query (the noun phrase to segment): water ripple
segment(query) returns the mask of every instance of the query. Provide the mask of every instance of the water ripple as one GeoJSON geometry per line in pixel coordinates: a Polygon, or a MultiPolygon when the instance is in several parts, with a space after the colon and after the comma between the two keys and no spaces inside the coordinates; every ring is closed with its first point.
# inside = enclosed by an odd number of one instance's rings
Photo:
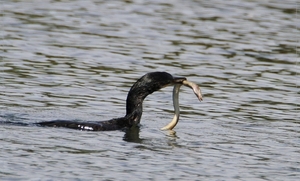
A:
{"type": "Polygon", "coordinates": [[[82,1],[34,1],[7,1],[0,6],[1,13],[0,90],[0,140],[2,147],[0,179],[7,180],[55,179],[82,180],[98,179],[105,180],[125,180],[136,178],[147,180],[300,180],[299,159],[300,150],[299,77],[299,53],[296,49],[299,45],[299,16],[296,11],[298,4],[295,0],[281,1],[189,1],[82,1]],[[125,106],[126,94],[133,82],[147,72],[166,71],[176,75],[186,76],[190,80],[199,84],[204,94],[204,101],[200,103],[195,98],[190,89],[183,87],[180,94],[181,119],[173,132],[162,132],[158,130],[172,118],[171,86],[147,97],[144,104],[144,112],[140,128],[125,132],[120,131],[91,133],[65,129],[43,128],[23,125],[41,121],[60,119],[97,121],[125,115],[125,106]],[[6,122],[21,124],[14,126],[6,122]]]}

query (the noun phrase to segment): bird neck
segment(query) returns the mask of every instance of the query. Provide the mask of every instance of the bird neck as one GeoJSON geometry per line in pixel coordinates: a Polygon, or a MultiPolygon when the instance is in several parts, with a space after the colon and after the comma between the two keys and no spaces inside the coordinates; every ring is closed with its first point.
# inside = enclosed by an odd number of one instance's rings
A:
{"type": "Polygon", "coordinates": [[[130,125],[136,125],[140,123],[140,118],[141,120],[143,110],[143,106],[142,105],[144,100],[147,96],[148,95],[152,93],[153,92],[146,91],[148,90],[144,87],[137,87],[133,86],[130,90],[127,97],[126,104],[126,116],[125,116],[128,120],[130,125]]]}

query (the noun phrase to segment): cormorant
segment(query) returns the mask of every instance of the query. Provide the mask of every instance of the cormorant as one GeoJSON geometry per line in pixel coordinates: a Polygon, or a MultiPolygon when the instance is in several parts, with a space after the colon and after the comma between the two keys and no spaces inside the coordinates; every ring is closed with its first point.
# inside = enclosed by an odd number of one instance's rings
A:
{"type": "MultiPolygon", "coordinates": [[[[128,127],[139,125],[142,114],[143,109],[142,105],[144,100],[148,95],[165,87],[170,85],[174,85],[178,84],[179,85],[183,84],[183,81],[187,81],[185,77],[176,77],[166,72],[152,72],[146,74],[136,81],[131,88],[128,93],[126,104],[126,114],[124,117],[116,118],[107,121],[95,122],[82,122],[66,120],[56,120],[52,121],[40,122],[36,123],[36,125],[52,127],[62,127],[81,130],[96,131],[100,131],[119,130],[128,127]]],[[[169,126],[173,128],[175,126],[169,126]]]]}

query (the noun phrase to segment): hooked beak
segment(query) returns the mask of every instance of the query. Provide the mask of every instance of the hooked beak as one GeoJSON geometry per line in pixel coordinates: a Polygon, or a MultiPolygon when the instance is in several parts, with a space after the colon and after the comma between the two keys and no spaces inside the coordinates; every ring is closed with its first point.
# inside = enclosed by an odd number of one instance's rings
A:
{"type": "Polygon", "coordinates": [[[174,84],[178,84],[179,82],[179,84],[183,84],[183,81],[187,80],[185,77],[173,76],[173,80],[174,84]]]}

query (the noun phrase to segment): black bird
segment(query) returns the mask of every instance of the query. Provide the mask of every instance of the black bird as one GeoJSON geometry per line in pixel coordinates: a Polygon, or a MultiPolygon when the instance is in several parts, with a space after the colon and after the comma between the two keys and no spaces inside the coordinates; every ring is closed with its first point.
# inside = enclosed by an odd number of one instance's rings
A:
{"type": "Polygon", "coordinates": [[[131,88],[128,93],[126,104],[126,114],[124,117],[112,119],[107,121],[95,122],[82,122],[66,120],[58,120],[35,123],[40,126],[57,127],[62,127],[81,130],[96,131],[100,131],[119,130],[124,128],[128,128],[139,125],[143,110],[142,105],[144,100],[148,95],[165,87],[170,85],[181,84],[187,79],[183,77],[174,77],[170,74],[166,72],[152,72],[146,74],[136,81],[131,88]]]}

